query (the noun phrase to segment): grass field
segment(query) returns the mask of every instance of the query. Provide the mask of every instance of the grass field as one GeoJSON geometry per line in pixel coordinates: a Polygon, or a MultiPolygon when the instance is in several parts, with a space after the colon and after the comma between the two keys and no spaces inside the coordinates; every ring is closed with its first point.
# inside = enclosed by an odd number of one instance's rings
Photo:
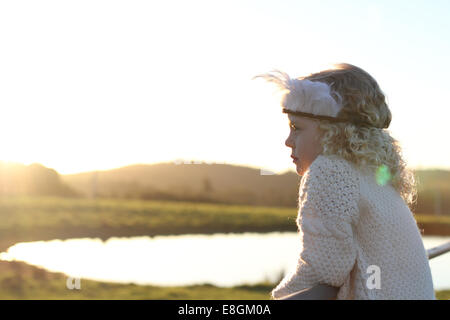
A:
{"type": "MultiPolygon", "coordinates": [[[[105,240],[112,236],[124,236],[226,232],[242,232],[297,231],[295,220],[298,211],[294,208],[282,208],[227,205],[180,202],[102,199],[96,200],[88,199],[78,200],[50,197],[9,197],[0,199],[0,251],[4,251],[10,246],[18,242],[86,237],[97,237],[105,240]]],[[[251,299],[266,300],[270,298],[269,293],[276,283],[263,283],[252,286],[242,286],[230,288],[220,288],[207,284],[198,286],[180,287],[163,287],[105,283],[96,281],[82,280],[82,290],[70,290],[66,288],[66,277],[61,274],[53,273],[19,262],[0,261],[0,299],[200,299],[251,299]]],[[[422,215],[415,215],[420,227],[425,229],[425,235],[450,235],[450,216],[437,217],[422,215]]],[[[450,291],[436,292],[439,299],[450,299],[450,291]]]]}
{"type": "Polygon", "coordinates": [[[196,233],[235,232],[252,231],[256,232],[281,231],[296,231],[295,219],[296,210],[292,208],[276,208],[226,205],[185,202],[122,200],[77,200],[48,197],[43,198],[25,197],[0,198],[0,250],[4,250],[16,242],[40,240],[61,239],[80,237],[98,237],[105,240],[112,236],[154,235],[196,233]]]}
{"type": "Polygon", "coordinates": [[[268,283],[252,286],[245,286],[230,288],[219,288],[208,284],[182,287],[168,287],[146,286],[131,284],[119,284],[93,281],[81,279],[81,290],[67,288],[66,284],[67,278],[64,274],[47,272],[43,269],[17,261],[8,262],[0,261],[0,299],[163,299],[187,299],[194,300],[211,299],[215,300],[246,299],[269,300],[269,293],[273,286],[268,283]]]}
{"type": "MultiPolygon", "coordinates": [[[[119,284],[93,281],[82,279],[80,289],[68,289],[66,285],[67,277],[61,273],[52,273],[40,268],[16,261],[8,262],[0,261],[0,299],[41,299],[45,300],[56,299],[89,299],[102,300],[129,299],[138,300],[142,299],[173,300],[255,300],[269,300],[271,291],[277,284],[267,282],[254,285],[245,285],[228,288],[222,288],[207,284],[202,285],[173,287],[146,286],[131,284],[119,284]]],[[[450,290],[436,292],[437,299],[444,300],[450,299],[450,290]]]]}
{"type": "MultiPolygon", "coordinates": [[[[98,237],[105,240],[112,236],[129,236],[196,233],[241,232],[298,231],[295,221],[297,213],[296,208],[284,208],[212,204],[184,202],[128,200],[104,199],[69,199],[53,197],[9,197],[0,199],[0,250],[2,251],[17,242],[27,241],[74,238],[79,237],[98,237]]],[[[424,230],[424,235],[450,235],[450,216],[434,216],[415,214],[420,228],[424,230]]]]}

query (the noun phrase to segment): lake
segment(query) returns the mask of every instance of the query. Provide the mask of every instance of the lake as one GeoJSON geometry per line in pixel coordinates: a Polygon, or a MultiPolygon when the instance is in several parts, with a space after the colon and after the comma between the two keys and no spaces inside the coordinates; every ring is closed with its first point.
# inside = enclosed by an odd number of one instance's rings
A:
{"type": "MultiPolygon", "coordinates": [[[[269,233],[235,233],[206,235],[192,234],[170,236],[111,238],[106,241],[94,238],[42,241],[18,243],[10,247],[7,251],[0,254],[0,260],[19,260],[34,265],[43,267],[50,271],[61,272],[73,277],[109,282],[130,283],[145,285],[180,286],[207,283],[223,287],[229,287],[242,284],[254,284],[265,280],[276,281],[282,272],[286,272],[295,266],[299,248],[297,232],[273,232],[269,233]]],[[[435,290],[450,289],[450,252],[432,259],[430,263],[435,290]]],[[[434,236],[423,236],[425,249],[450,241],[450,237],[434,236]]]]}

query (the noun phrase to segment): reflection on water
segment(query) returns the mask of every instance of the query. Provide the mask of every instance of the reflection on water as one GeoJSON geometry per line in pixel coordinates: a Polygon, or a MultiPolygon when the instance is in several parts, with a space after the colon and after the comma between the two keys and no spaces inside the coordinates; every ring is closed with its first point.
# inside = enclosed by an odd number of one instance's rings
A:
{"type": "MultiPolygon", "coordinates": [[[[21,260],[31,264],[44,267],[51,271],[62,272],[70,276],[102,281],[170,286],[209,283],[219,286],[227,287],[242,284],[258,283],[265,280],[276,281],[282,272],[286,272],[295,266],[298,252],[301,248],[297,232],[273,232],[271,233],[246,233],[203,235],[190,235],[120,238],[111,238],[106,241],[88,238],[82,239],[42,241],[23,243],[19,243],[9,248],[7,252],[0,254],[2,260],[21,260]]],[[[450,253],[431,259],[430,263],[435,289],[450,288],[450,253]]],[[[422,238],[427,249],[449,241],[450,237],[441,237],[427,236],[422,238]]]]}

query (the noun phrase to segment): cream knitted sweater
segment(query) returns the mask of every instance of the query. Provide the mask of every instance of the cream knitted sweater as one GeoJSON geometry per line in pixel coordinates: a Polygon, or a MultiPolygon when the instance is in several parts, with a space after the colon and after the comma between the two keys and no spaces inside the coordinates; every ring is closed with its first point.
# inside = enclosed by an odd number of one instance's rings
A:
{"type": "Polygon", "coordinates": [[[302,177],[299,190],[299,207],[297,221],[299,236],[299,255],[295,269],[286,275],[283,279],[272,291],[272,299],[278,299],[284,296],[321,283],[339,287],[337,299],[436,299],[428,260],[418,227],[412,213],[400,195],[390,184],[378,185],[373,174],[360,170],[352,163],[337,156],[319,155],[302,177]]]}

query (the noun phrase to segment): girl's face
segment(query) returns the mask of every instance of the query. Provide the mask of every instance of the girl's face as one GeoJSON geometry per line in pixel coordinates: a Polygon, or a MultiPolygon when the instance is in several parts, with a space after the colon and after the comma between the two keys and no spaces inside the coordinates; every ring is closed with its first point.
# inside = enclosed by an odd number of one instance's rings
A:
{"type": "Polygon", "coordinates": [[[302,176],[306,171],[318,155],[322,152],[322,148],[320,145],[318,126],[318,121],[308,118],[296,115],[288,114],[290,130],[290,133],[285,142],[286,146],[292,148],[291,156],[295,164],[298,175],[302,176]]]}

